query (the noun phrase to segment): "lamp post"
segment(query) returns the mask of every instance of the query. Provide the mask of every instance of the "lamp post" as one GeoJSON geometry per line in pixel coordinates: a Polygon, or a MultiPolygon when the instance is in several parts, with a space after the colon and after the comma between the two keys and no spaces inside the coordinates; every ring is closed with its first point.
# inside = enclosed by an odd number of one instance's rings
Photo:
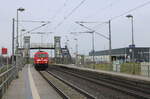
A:
{"type": "Polygon", "coordinates": [[[12,22],[13,20],[12,27],[12,63],[14,66],[14,40],[15,28],[15,19],[13,17],[12,22]]]}
{"type": "Polygon", "coordinates": [[[16,54],[18,54],[19,41],[18,40],[19,30],[19,26],[18,15],[19,11],[22,12],[26,9],[23,8],[18,8],[17,11],[17,18],[16,22],[17,24],[16,29],[17,27],[16,32],[17,32],[16,43],[16,54]]]}
{"type": "Polygon", "coordinates": [[[20,53],[18,53],[19,43],[18,39],[19,29],[18,28],[19,24],[17,23],[19,23],[18,19],[18,15],[19,11],[21,12],[25,10],[24,8],[18,8],[17,11],[16,25],[16,33],[17,31],[16,38],[16,62],[17,72],[17,76],[15,77],[18,77],[19,66],[18,68],[19,64],[19,58],[18,54],[20,53]]]}
{"type": "Polygon", "coordinates": [[[131,44],[132,52],[132,62],[134,62],[135,61],[134,56],[134,50],[135,46],[134,41],[134,33],[133,20],[133,16],[130,14],[126,16],[126,17],[131,19],[132,31],[132,46],[131,44]]]}

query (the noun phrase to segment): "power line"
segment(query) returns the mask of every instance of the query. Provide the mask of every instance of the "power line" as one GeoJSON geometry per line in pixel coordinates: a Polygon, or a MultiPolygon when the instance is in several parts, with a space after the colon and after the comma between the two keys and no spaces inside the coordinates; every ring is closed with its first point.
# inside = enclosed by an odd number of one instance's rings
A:
{"type": "MultiPolygon", "coordinates": [[[[106,22],[105,23],[101,23],[94,26],[93,29],[96,29],[96,28],[101,25],[101,26],[107,23],[106,22]]],[[[101,27],[101,28],[103,28],[101,27]]],[[[107,22],[108,23],[108,22],[107,22]]]]}
{"type": "MultiPolygon", "coordinates": [[[[116,0],[114,1],[102,8],[98,10],[100,12],[104,11],[109,8],[118,3],[120,0],[116,0]]],[[[97,10],[94,14],[90,15],[87,17],[85,18],[91,18],[93,16],[97,15],[97,10]]]]}
{"type": "MultiPolygon", "coordinates": [[[[101,25],[102,26],[102,25],[107,24],[108,24],[108,21],[94,21],[96,22],[92,21],[94,22],[90,21],[92,22],[88,21],[90,22],[85,21],[87,22],[83,21],[76,21],[76,23],[83,23],[81,24],[85,23],[83,24],[88,23],[100,23],[94,26],[95,27],[89,28],[95,30],[97,27],[101,25]]],[[[102,28],[102,27],[101,27],[101,28],[102,28]]]]}
{"type": "MultiPolygon", "coordinates": [[[[18,20],[18,22],[25,22],[38,23],[47,23],[51,21],[40,21],[28,20],[18,20]]],[[[15,19],[15,21],[16,21],[16,20],[15,19]]]]}
{"type": "Polygon", "coordinates": [[[50,34],[54,32],[52,32],[29,32],[32,34],[50,34]]]}
{"type": "Polygon", "coordinates": [[[61,11],[65,8],[68,1],[69,0],[65,0],[64,4],[59,8],[51,19],[54,20],[61,11]]]}
{"type": "Polygon", "coordinates": [[[61,22],[57,24],[57,26],[53,29],[55,29],[62,25],[65,20],[67,20],[78,8],[87,0],[83,0],[73,9],[72,10],[65,18],[64,16],[64,18],[61,22]]]}
{"type": "MultiPolygon", "coordinates": [[[[41,28],[42,27],[43,27],[49,24],[50,23],[52,22],[48,22],[46,23],[41,25],[30,30],[22,34],[23,35],[27,34],[31,32],[41,28]]],[[[19,36],[21,36],[20,34],[19,36]]]]}
{"type": "Polygon", "coordinates": [[[150,1],[149,1],[147,2],[146,2],[136,7],[125,12],[119,15],[113,17],[109,20],[114,20],[120,17],[125,15],[126,14],[137,10],[138,9],[150,4],[150,1]]]}
{"type": "Polygon", "coordinates": [[[31,32],[40,28],[48,24],[43,24],[30,30],[25,33],[27,33],[31,32]]]}
{"type": "Polygon", "coordinates": [[[105,38],[105,39],[109,39],[110,38],[106,36],[90,28],[84,25],[79,23],[80,22],[76,22],[76,23],[85,28],[96,33],[97,34],[105,38]]]}

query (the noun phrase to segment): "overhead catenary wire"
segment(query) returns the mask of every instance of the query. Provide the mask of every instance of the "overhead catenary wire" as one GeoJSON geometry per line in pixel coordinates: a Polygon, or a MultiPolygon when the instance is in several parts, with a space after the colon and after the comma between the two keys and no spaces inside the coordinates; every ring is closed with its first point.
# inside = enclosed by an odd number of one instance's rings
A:
{"type": "MultiPolygon", "coordinates": [[[[99,26],[100,26],[104,25],[106,22],[105,23],[101,23],[96,25],[93,27],[91,28],[95,29],[99,26]]],[[[107,21],[107,23],[108,23],[108,22],[107,21]]],[[[101,27],[101,28],[102,28],[103,27],[101,27]]],[[[100,29],[100,28],[99,27],[99,29],[100,29]]]]}
{"type": "Polygon", "coordinates": [[[101,25],[103,25],[107,23],[109,22],[107,21],[102,21],[104,22],[97,21],[93,22],[95,21],[91,22],[86,22],[88,21],[84,22],[82,21],[78,21],[76,22],[85,23],[99,23],[93,27],[92,28],[92,29],[96,28],[101,25]]]}
{"type": "MultiPolygon", "coordinates": [[[[140,5],[138,5],[138,6],[127,11],[119,15],[115,16],[109,19],[111,20],[111,21],[116,19],[127,14],[128,13],[132,12],[141,8],[145,6],[150,4],[150,1],[148,1],[140,5]]],[[[95,28],[100,25],[103,25],[104,23],[97,25],[92,28],[95,28]]],[[[89,28],[89,29],[93,30],[94,29],[89,28]]],[[[96,32],[95,31],[95,33],[96,33],[96,32]]],[[[98,34],[98,33],[97,32],[97,34],[98,34]]]]}
{"type": "Polygon", "coordinates": [[[52,32],[29,32],[32,34],[50,34],[54,32],[52,32]]]}
{"type": "Polygon", "coordinates": [[[106,36],[90,28],[84,25],[77,22],[75,23],[80,24],[78,25],[82,26],[87,29],[94,32],[99,35],[103,37],[104,37],[104,38],[109,40],[109,37],[106,36]]]}
{"type": "Polygon", "coordinates": [[[56,29],[63,24],[64,21],[67,20],[78,8],[87,0],[83,0],[73,9],[72,10],[65,18],[64,16],[64,18],[61,22],[56,25],[57,26],[53,28],[56,29]]]}
{"type": "Polygon", "coordinates": [[[26,33],[24,33],[18,36],[21,37],[19,36],[24,35],[36,30],[41,28],[42,27],[43,27],[49,24],[50,23],[52,22],[48,22],[46,23],[41,25],[30,30],[25,32],[26,33]]]}
{"type": "Polygon", "coordinates": [[[51,19],[54,20],[61,11],[65,8],[68,1],[69,0],[65,0],[64,4],[58,9],[54,15],[54,17],[53,15],[51,19]]]}
{"type": "Polygon", "coordinates": [[[25,22],[38,23],[47,23],[51,21],[40,21],[28,20],[18,20],[18,22],[25,22]]]}
{"type": "MultiPolygon", "coordinates": [[[[118,3],[118,2],[122,0],[116,0],[114,1],[102,8],[98,10],[98,12],[102,12],[101,13],[107,9],[118,3]]],[[[96,15],[99,15],[97,14],[97,10],[95,13],[86,17],[86,18],[90,18],[96,15]]]]}
{"type": "Polygon", "coordinates": [[[150,4],[150,1],[148,1],[140,5],[138,5],[138,6],[127,11],[119,15],[113,17],[109,20],[114,20],[122,16],[126,15],[126,14],[137,10],[145,6],[150,4]]]}

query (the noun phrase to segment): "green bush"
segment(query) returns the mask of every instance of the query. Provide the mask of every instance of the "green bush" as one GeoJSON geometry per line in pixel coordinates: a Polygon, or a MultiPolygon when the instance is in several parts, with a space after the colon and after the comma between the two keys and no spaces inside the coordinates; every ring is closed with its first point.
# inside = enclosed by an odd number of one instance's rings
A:
{"type": "MultiPolygon", "coordinates": [[[[120,65],[120,71],[121,73],[132,74],[139,75],[141,70],[140,65],[140,63],[124,63],[120,65]]],[[[113,66],[109,64],[90,64],[86,66],[89,68],[93,68],[95,65],[95,69],[99,70],[112,71],[113,71],[113,66]]]]}
{"type": "Polygon", "coordinates": [[[133,74],[137,75],[140,74],[141,68],[140,67],[140,63],[124,63],[122,64],[121,65],[121,69],[120,67],[121,71],[120,72],[129,74],[133,74]]]}
{"type": "Polygon", "coordinates": [[[88,68],[94,68],[95,66],[95,69],[101,70],[112,71],[112,65],[108,64],[92,64],[88,65],[88,68]]]}

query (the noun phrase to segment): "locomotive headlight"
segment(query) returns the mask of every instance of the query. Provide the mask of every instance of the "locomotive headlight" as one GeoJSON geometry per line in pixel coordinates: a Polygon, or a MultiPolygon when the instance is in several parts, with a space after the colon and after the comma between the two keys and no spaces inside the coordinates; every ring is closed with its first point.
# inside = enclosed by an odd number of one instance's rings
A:
{"type": "Polygon", "coordinates": [[[45,62],[43,63],[48,63],[48,60],[46,59],[42,60],[45,62]]]}
{"type": "Polygon", "coordinates": [[[42,60],[38,59],[37,59],[38,62],[42,60]]]}
{"type": "Polygon", "coordinates": [[[45,63],[48,63],[46,60],[45,63]]]}

